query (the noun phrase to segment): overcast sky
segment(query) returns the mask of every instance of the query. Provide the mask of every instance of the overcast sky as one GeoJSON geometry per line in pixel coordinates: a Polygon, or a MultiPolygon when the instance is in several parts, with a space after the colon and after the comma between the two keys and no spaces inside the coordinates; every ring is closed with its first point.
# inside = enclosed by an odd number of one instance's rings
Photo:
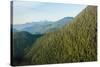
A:
{"type": "Polygon", "coordinates": [[[68,4],[54,3],[48,3],[38,2],[24,1],[15,1],[13,4],[13,24],[20,24],[29,23],[35,21],[33,22],[38,21],[42,21],[46,20],[51,21],[55,21],[60,19],[64,17],[71,16],[69,17],[74,17],[84,9],[87,5],[82,5],[68,4]]]}

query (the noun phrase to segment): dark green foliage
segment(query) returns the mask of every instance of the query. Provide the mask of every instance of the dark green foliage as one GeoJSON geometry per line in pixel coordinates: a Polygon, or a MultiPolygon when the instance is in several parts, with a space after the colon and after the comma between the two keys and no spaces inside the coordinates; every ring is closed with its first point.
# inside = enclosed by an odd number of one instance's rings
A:
{"type": "Polygon", "coordinates": [[[13,61],[14,59],[13,64],[16,65],[20,65],[23,61],[24,63],[23,59],[24,55],[29,51],[32,45],[35,41],[35,40],[41,36],[43,36],[39,34],[35,34],[33,35],[27,32],[21,31],[23,32],[16,32],[14,33],[13,31],[13,61]]]}
{"type": "Polygon", "coordinates": [[[71,22],[61,29],[59,31],[46,33],[46,34],[38,39],[37,40],[33,45],[29,52],[25,56],[24,58],[29,60],[29,64],[43,64],[60,63],[73,62],[77,62],[92,61],[96,61],[97,59],[97,7],[95,6],[88,6],[87,8],[82,11],[79,15],[74,18],[72,22],[71,22]]]}

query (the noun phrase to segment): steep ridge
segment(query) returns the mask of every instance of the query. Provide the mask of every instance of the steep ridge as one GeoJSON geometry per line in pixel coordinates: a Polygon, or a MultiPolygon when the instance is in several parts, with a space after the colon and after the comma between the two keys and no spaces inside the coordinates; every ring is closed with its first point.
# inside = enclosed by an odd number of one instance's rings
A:
{"type": "Polygon", "coordinates": [[[92,61],[96,61],[97,59],[97,7],[95,6],[89,6],[86,8],[78,15],[68,24],[60,30],[59,31],[47,33],[47,34],[41,37],[35,42],[30,50],[24,58],[27,59],[28,59],[29,64],[49,64],[58,63],[73,62],[77,62],[92,61]]]}

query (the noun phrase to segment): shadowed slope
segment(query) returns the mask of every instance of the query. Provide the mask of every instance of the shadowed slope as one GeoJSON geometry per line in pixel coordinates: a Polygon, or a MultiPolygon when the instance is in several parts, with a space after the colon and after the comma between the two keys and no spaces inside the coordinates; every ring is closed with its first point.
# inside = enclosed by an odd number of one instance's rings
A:
{"type": "Polygon", "coordinates": [[[21,32],[16,32],[14,33],[13,31],[13,65],[18,65],[22,64],[23,61],[24,63],[23,59],[24,55],[29,51],[32,45],[36,40],[38,38],[43,35],[38,34],[35,34],[33,35],[27,32],[23,31],[21,32]]]}

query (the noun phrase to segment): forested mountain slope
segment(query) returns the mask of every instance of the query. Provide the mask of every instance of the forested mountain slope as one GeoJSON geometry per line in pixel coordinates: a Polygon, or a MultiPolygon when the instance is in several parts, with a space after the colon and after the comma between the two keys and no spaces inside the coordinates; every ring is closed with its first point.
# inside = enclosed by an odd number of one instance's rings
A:
{"type": "Polygon", "coordinates": [[[29,52],[25,55],[25,59],[28,59],[29,64],[45,64],[58,63],[73,62],[77,62],[92,61],[96,61],[97,59],[97,7],[95,6],[88,6],[88,7],[84,9],[81,13],[74,18],[71,22],[61,29],[59,31],[53,32],[48,33],[38,39],[37,40],[33,45],[29,52]]]}
{"type": "Polygon", "coordinates": [[[13,64],[18,64],[16,65],[21,64],[22,61],[23,63],[23,58],[25,54],[29,51],[32,46],[32,45],[36,40],[38,38],[42,36],[43,35],[37,34],[35,34],[33,35],[27,32],[24,31],[20,32],[13,32],[13,43],[12,41],[13,47],[13,55],[12,53],[13,57],[13,61],[14,59],[13,64]]]}

